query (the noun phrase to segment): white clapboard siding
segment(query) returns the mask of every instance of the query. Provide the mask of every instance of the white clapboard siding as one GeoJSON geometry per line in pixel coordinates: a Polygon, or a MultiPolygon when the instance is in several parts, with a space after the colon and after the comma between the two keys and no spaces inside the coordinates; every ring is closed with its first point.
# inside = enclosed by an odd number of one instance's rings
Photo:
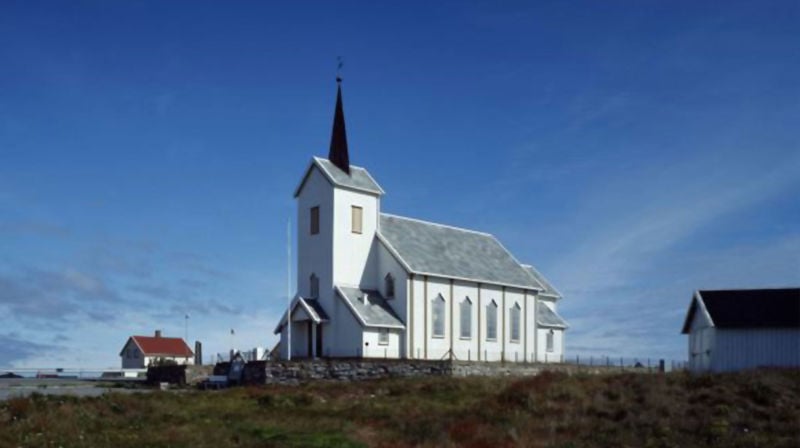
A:
{"type": "Polygon", "coordinates": [[[717,372],[731,371],[761,367],[800,367],[800,329],[778,329],[767,328],[763,329],[716,329],[715,334],[714,348],[711,354],[711,370],[717,372]]]}

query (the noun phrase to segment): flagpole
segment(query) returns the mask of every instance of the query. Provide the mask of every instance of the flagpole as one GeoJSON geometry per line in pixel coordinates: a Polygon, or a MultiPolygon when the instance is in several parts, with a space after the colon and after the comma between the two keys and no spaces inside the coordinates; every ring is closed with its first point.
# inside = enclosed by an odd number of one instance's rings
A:
{"type": "Polygon", "coordinates": [[[291,360],[291,304],[292,300],[291,293],[291,218],[289,218],[287,222],[287,324],[287,360],[291,360]]]}

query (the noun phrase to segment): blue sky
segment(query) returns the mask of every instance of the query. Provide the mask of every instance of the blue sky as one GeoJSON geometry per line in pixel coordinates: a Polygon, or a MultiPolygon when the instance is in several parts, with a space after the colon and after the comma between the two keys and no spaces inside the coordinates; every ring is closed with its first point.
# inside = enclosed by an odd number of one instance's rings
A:
{"type": "Polygon", "coordinates": [[[493,233],[521,260],[538,266],[567,296],[559,309],[572,326],[567,338],[568,354],[685,358],[685,340],[678,331],[693,289],[800,285],[800,31],[800,6],[795,2],[502,2],[290,2],[9,2],[0,7],[0,366],[119,366],[117,355],[127,336],[162,328],[167,335],[184,335],[184,312],[190,312],[189,337],[205,341],[205,353],[274,344],[273,327],[285,301],[285,227],[294,210],[291,194],[311,155],[327,154],[335,95],[336,56],[344,56],[344,101],[352,163],[367,167],[386,191],[384,211],[493,233]]]}

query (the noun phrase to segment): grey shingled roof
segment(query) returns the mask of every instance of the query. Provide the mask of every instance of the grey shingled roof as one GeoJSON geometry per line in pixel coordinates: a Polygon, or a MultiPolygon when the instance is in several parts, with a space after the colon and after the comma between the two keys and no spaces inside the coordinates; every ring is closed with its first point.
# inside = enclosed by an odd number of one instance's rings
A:
{"type": "Polygon", "coordinates": [[[391,215],[381,214],[380,223],[380,234],[397,253],[412,272],[510,286],[520,287],[537,290],[543,288],[534,279],[492,235],[391,215]]]}
{"type": "Polygon", "coordinates": [[[349,287],[337,286],[337,290],[341,298],[346,301],[355,312],[360,321],[366,326],[377,327],[388,327],[405,328],[404,324],[391,308],[386,299],[382,297],[378,291],[355,288],[349,287]],[[367,293],[368,303],[363,303],[361,299],[367,293]]]}
{"type": "Polygon", "coordinates": [[[537,301],[536,316],[537,314],[537,325],[545,327],[554,327],[567,328],[568,326],[565,320],[544,303],[540,301],[537,301]]]}
{"type": "Polygon", "coordinates": [[[366,169],[354,165],[350,165],[350,173],[349,175],[336,166],[326,158],[314,157],[314,163],[320,167],[328,179],[335,185],[378,195],[385,194],[382,189],[371,176],[366,169]]]}
{"type": "Polygon", "coordinates": [[[537,270],[532,266],[523,264],[522,267],[533,277],[536,282],[542,286],[542,290],[541,293],[544,294],[549,295],[560,298],[562,297],[558,290],[537,270]]]}

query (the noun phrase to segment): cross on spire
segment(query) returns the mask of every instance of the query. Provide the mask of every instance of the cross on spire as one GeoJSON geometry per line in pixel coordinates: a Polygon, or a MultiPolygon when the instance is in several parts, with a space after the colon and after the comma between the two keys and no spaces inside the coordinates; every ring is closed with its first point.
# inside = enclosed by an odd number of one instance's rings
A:
{"type": "Polygon", "coordinates": [[[337,96],[331,141],[328,158],[333,164],[349,175],[350,171],[349,159],[344,116],[342,101],[341,84],[341,77],[337,75],[337,96]]]}

